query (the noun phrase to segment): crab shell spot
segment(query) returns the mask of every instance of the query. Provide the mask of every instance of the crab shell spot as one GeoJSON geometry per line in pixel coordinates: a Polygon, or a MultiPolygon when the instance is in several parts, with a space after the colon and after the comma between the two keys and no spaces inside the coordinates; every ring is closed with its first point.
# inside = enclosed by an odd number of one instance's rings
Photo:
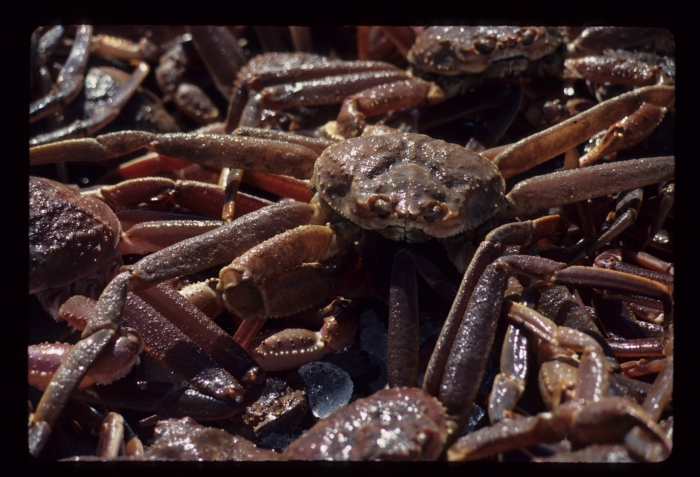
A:
{"type": "Polygon", "coordinates": [[[451,236],[466,230],[471,230],[493,216],[505,190],[505,184],[497,168],[489,161],[468,149],[420,134],[405,133],[354,138],[326,149],[314,166],[318,193],[337,213],[365,229],[376,230],[390,238],[398,239],[431,237],[439,238],[451,236]],[[436,205],[441,209],[439,217],[435,218],[436,205]],[[380,199],[381,207],[374,207],[374,203],[380,199]]]}

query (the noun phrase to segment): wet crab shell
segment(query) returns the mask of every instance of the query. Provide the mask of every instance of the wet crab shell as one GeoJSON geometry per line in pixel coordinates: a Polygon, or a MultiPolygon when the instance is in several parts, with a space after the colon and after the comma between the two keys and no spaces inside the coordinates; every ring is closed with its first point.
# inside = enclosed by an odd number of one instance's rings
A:
{"type": "Polygon", "coordinates": [[[469,149],[419,134],[406,133],[355,138],[326,149],[315,164],[314,179],[319,194],[337,213],[365,229],[378,231],[387,238],[421,243],[431,237],[440,238],[451,236],[463,231],[473,229],[495,214],[497,205],[503,197],[505,184],[497,168],[489,161],[469,149]]]}
{"type": "Polygon", "coordinates": [[[366,398],[360,399],[340,409],[318,423],[284,450],[283,457],[292,460],[324,460],[347,461],[390,460],[436,460],[441,453],[447,436],[447,417],[443,406],[437,399],[416,388],[401,387],[382,390],[366,398]]]}
{"type": "Polygon", "coordinates": [[[64,286],[97,271],[110,258],[114,256],[121,234],[121,226],[115,215],[107,205],[93,198],[80,195],[62,184],[47,179],[31,177],[29,183],[30,198],[29,231],[29,261],[30,277],[29,284],[30,294],[47,288],[64,286]]]}
{"type": "Polygon", "coordinates": [[[408,58],[413,65],[424,71],[445,75],[479,74],[485,71],[495,62],[507,60],[535,61],[553,52],[561,42],[561,37],[556,28],[536,27],[475,27],[453,26],[451,27],[430,27],[419,36],[409,53],[408,58]]]}

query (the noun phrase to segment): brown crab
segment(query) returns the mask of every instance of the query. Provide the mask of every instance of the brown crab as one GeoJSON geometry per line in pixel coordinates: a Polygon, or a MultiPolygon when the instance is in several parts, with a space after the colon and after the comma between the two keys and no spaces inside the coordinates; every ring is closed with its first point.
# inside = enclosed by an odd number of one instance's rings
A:
{"type": "MultiPolygon", "coordinates": [[[[316,267],[303,264],[326,259],[342,250],[357,237],[360,227],[382,230],[387,236],[419,241],[432,237],[445,237],[477,227],[496,215],[503,219],[532,213],[543,208],[672,178],[673,158],[644,159],[557,174],[522,183],[505,197],[503,177],[509,177],[570,148],[638,106],[643,101],[673,103],[674,88],[655,85],[610,100],[572,120],[515,145],[494,159],[501,172],[484,158],[463,148],[414,134],[390,134],[347,141],[327,149],[317,161],[311,150],[293,145],[242,137],[186,135],[157,135],[127,131],[90,139],[68,141],[31,149],[33,164],[81,157],[87,160],[104,158],[146,146],[162,154],[229,167],[274,169],[276,160],[299,158],[295,166],[283,170],[309,178],[309,166],[315,162],[315,186],[317,194],[311,204],[278,203],[203,235],[165,249],[139,261],[108,285],[84,334],[85,338],[99,332],[107,342],[119,322],[127,289],[137,289],[229,260],[260,243],[221,274],[232,278],[221,286],[233,301],[235,310],[249,316],[273,316],[309,306],[327,293],[322,286],[310,287],[301,293],[291,285],[301,280],[322,284],[326,276],[316,267]],[[365,185],[386,172],[390,177],[377,183],[377,190],[367,193],[365,185]],[[355,166],[347,157],[374,160],[374,166],[355,166]],[[480,170],[476,176],[451,175],[451,169],[480,170]],[[358,221],[357,225],[344,222],[336,223],[336,214],[358,221]],[[296,251],[293,255],[279,254],[280,246],[296,251]],[[391,197],[386,187],[393,184],[399,196],[391,197]],[[478,197],[474,206],[466,205],[466,197],[478,197]],[[591,177],[578,185],[570,177],[585,177],[591,177]],[[492,198],[487,201],[475,195],[478,190],[492,198]],[[204,158],[199,147],[209,145],[204,158]],[[351,180],[356,170],[362,181],[351,180]],[[432,178],[444,179],[449,188],[432,178]],[[251,160],[262,155],[266,162],[251,160]],[[548,152],[541,153],[543,142],[548,152]]],[[[49,388],[65,390],[51,398],[53,406],[68,398],[76,376],[71,363],[62,365],[49,388]]],[[[89,364],[95,358],[87,357],[82,362],[89,364]]]]}

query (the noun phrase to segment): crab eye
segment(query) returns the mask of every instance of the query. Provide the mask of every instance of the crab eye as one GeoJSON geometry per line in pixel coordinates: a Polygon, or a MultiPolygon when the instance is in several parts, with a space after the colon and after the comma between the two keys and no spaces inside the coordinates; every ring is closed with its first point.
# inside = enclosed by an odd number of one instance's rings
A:
{"type": "Polygon", "coordinates": [[[428,209],[424,215],[424,219],[428,222],[433,222],[441,216],[442,212],[442,208],[440,205],[436,204],[432,206],[428,208],[428,209]]]}
{"type": "Polygon", "coordinates": [[[482,54],[490,54],[494,50],[496,43],[495,38],[491,37],[486,37],[477,41],[474,46],[477,51],[482,54]]]}
{"type": "Polygon", "coordinates": [[[382,198],[378,198],[373,204],[373,207],[377,214],[380,218],[384,218],[388,216],[391,212],[391,206],[389,202],[382,198]]]}

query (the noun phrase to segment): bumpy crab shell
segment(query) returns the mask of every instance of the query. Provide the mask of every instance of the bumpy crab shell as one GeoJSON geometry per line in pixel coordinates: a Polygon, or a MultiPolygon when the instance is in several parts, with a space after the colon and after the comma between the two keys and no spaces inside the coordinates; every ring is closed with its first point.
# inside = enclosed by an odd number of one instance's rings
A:
{"type": "Polygon", "coordinates": [[[423,71],[446,75],[480,74],[496,62],[521,58],[524,62],[537,60],[553,52],[561,42],[561,38],[556,28],[536,27],[431,27],[418,37],[409,54],[409,61],[423,71]]]}
{"type": "Polygon", "coordinates": [[[355,138],[326,149],[315,164],[314,177],[318,193],[337,213],[365,229],[377,230],[388,239],[421,242],[431,237],[442,238],[473,229],[495,214],[497,205],[501,202],[506,186],[497,168],[489,161],[468,149],[423,135],[407,133],[355,138]]]}
{"type": "Polygon", "coordinates": [[[121,233],[120,223],[109,207],[101,201],[88,197],[83,197],[61,184],[42,178],[30,178],[29,185],[30,196],[29,235],[30,252],[29,263],[30,276],[29,289],[31,294],[50,287],[58,287],[66,285],[78,279],[89,275],[99,269],[116,250],[121,233]]]}

